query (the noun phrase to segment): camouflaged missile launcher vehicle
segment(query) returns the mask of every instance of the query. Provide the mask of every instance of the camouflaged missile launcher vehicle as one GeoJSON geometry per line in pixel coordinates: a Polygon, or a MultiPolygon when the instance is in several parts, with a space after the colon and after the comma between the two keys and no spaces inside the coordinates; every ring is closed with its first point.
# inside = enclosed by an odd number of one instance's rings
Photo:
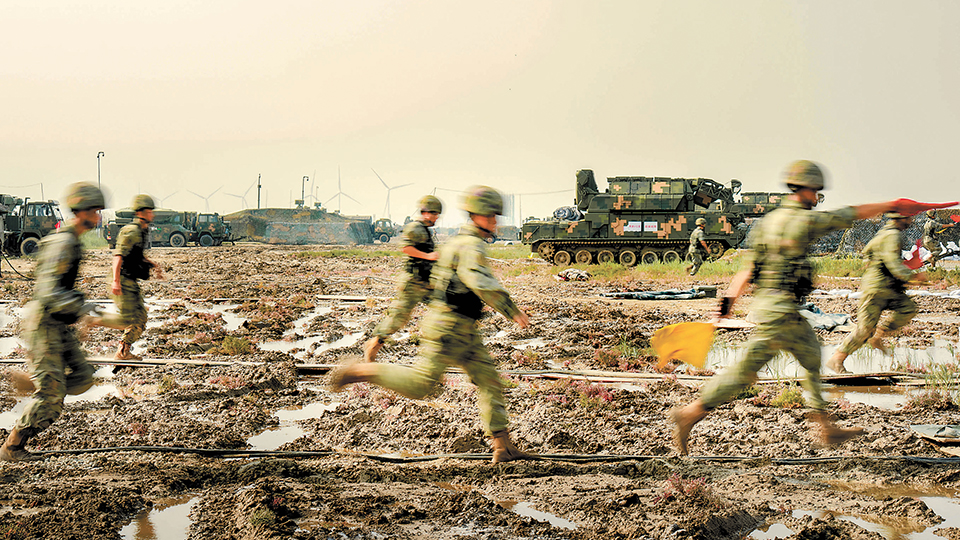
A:
{"type": "Polygon", "coordinates": [[[229,221],[234,235],[247,240],[271,244],[306,245],[315,244],[340,245],[373,244],[373,228],[369,217],[357,217],[343,216],[336,212],[328,212],[322,208],[300,208],[273,208],[247,209],[224,216],[225,220],[229,221]]]}
{"type": "MultiPolygon", "coordinates": [[[[719,257],[726,249],[738,246],[746,235],[748,214],[735,207],[734,196],[740,189],[740,182],[735,180],[729,188],[709,179],[626,177],[609,177],[606,193],[599,193],[592,170],[582,170],[577,173],[576,205],[583,218],[573,221],[560,220],[530,221],[523,224],[522,240],[544,259],[558,265],[615,262],[628,266],[641,262],[648,264],[681,261],[686,255],[690,236],[697,218],[706,218],[705,238],[711,257],[719,257]]],[[[772,203],[769,196],[764,204],[772,203]]]]}

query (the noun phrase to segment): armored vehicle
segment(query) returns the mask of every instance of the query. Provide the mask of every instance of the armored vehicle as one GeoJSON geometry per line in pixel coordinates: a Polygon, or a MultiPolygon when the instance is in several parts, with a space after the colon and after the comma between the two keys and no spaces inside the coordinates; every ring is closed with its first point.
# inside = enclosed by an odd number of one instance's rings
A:
{"type": "MultiPolygon", "coordinates": [[[[178,211],[167,209],[154,209],[154,221],[150,224],[150,245],[168,245],[174,247],[185,247],[189,241],[205,247],[220,245],[231,237],[230,226],[217,214],[178,211]]],[[[116,211],[116,217],[108,223],[104,230],[105,237],[111,249],[115,247],[118,233],[123,226],[134,222],[135,214],[132,208],[123,208],[116,211]]]]}
{"type": "Polygon", "coordinates": [[[271,208],[247,209],[224,216],[229,223],[234,234],[252,241],[274,244],[308,245],[313,244],[373,244],[373,229],[370,217],[360,217],[344,216],[336,212],[329,212],[322,208],[301,208],[271,208]]]}
{"type": "Polygon", "coordinates": [[[31,201],[27,198],[21,198],[5,194],[0,196],[0,206],[4,206],[9,211],[1,215],[4,222],[0,230],[2,234],[2,249],[6,254],[27,256],[35,254],[39,247],[40,239],[58,229],[62,225],[63,219],[57,201],[31,201]]]}
{"type": "Polygon", "coordinates": [[[523,225],[521,240],[544,259],[558,265],[617,262],[629,267],[639,262],[648,263],[680,261],[686,254],[690,236],[697,218],[706,218],[705,238],[711,257],[719,257],[726,249],[738,246],[747,234],[746,214],[735,208],[734,196],[739,192],[741,182],[734,180],[728,188],[713,180],[704,178],[608,177],[608,189],[603,193],[599,193],[592,170],[585,169],[577,172],[576,207],[555,212],[555,219],[526,221],[523,225]],[[556,214],[562,215],[567,219],[557,219],[556,214]]]}

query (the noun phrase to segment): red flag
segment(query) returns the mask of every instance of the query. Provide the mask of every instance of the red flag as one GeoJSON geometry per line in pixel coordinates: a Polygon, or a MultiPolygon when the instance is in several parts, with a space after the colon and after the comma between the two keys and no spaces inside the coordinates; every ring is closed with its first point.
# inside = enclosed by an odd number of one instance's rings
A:
{"type": "Polygon", "coordinates": [[[904,261],[904,265],[913,270],[917,270],[922,266],[923,262],[920,256],[920,251],[921,241],[917,239],[916,245],[911,249],[910,253],[910,257],[904,261]]]}
{"type": "Polygon", "coordinates": [[[950,218],[956,223],[960,223],[960,215],[951,215],[950,218]]]}
{"type": "Polygon", "coordinates": [[[933,209],[947,208],[960,204],[958,201],[943,203],[924,203],[905,198],[900,198],[895,201],[895,211],[906,216],[912,216],[926,210],[933,209]]]}

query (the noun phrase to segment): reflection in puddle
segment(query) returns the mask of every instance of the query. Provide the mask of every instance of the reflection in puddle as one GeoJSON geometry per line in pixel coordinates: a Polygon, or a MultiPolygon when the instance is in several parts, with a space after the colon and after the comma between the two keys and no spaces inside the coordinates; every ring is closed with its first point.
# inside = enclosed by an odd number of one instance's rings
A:
{"type": "Polygon", "coordinates": [[[239,329],[247,319],[229,311],[239,306],[239,304],[222,304],[216,305],[210,308],[202,308],[192,304],[187,304],[187,307],[198,313],[218,313],[224,318],[224,329],[227,331],[234,331],[239,329]]]}
{"type": "MultiPolygon", "coordinates": [[[[104,397],[111,396],[121,397],[119,389],[112,383],[94,384],[94,387],[79,395],[67,395],[64,400],[65,404],[96,401],[104,397]]],[[[28,396],[18,397],[13,407],[0,411],[0,428],[12,429],[17,420],[21,417],[27,405],[33,399],[28,396]]],[[[113,379],[112,366],[101,366],[94,374],[95,379],[113,379]]]]}
{"type": "Polygon", "coordinates": [[[913,394],[923,391],[918,389],[906,390],[891,386],[844,386],[824,388],[823,392],[828,399],[835,401],[842,398],[852,403],[859,403],[885,410],[895,410],[901,408],[913,394]]]}
{"type": "Polygon", "coordinates": [[[268,429],[248,439],[248,443],[252,450],[276,450],[286,444],[306,435],[305,431],[295,424],[300,420],[319,418],[324,412],[335,410],[341,402],[327,403],[315,402],[299,408],[294,408],[277,410],[274,414],[279,420],[279,425],[268,429]]]}
{"type": "Polygon", "coordinates": [[[122,539],[127,540],[182,540],[187,538],[190,524],[189,513],[198,499],[194,494],[156,501],[152,509],[144,509],[135,517],[131,523],[123,527],[119,532],[122,539]]]}
{"type": "Polygon", "coordinates": [[[747,537],[759,540],[770,540],[792,536],[794,532],[781,523],[774,523],[764,527],[755,530],[747,537]]]}
{"type": "Polygon", "coordinates": [[[534,509],[530,503],[509,500],[507,501],[496,501],[500,506],[523,516],[529,517],[535,520],[549,523],[553,526],[572,530],[578,528],[574,522],[564,519],[552,514],[534,509]]]}

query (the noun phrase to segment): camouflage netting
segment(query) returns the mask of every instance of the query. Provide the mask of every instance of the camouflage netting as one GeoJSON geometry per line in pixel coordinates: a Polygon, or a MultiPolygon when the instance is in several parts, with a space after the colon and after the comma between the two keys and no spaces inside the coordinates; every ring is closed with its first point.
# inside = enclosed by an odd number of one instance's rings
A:
{"type": "Polygon", "coordinates": [[[224,221],[229,221],[234,235],[247,240],[275,244],[307,245],[312,244],[368,244],[373,242],[370,222],[356,220],[322,210],[303,208],[284,209],[280,208],[243,210],[223,217],[224,221]]]}

